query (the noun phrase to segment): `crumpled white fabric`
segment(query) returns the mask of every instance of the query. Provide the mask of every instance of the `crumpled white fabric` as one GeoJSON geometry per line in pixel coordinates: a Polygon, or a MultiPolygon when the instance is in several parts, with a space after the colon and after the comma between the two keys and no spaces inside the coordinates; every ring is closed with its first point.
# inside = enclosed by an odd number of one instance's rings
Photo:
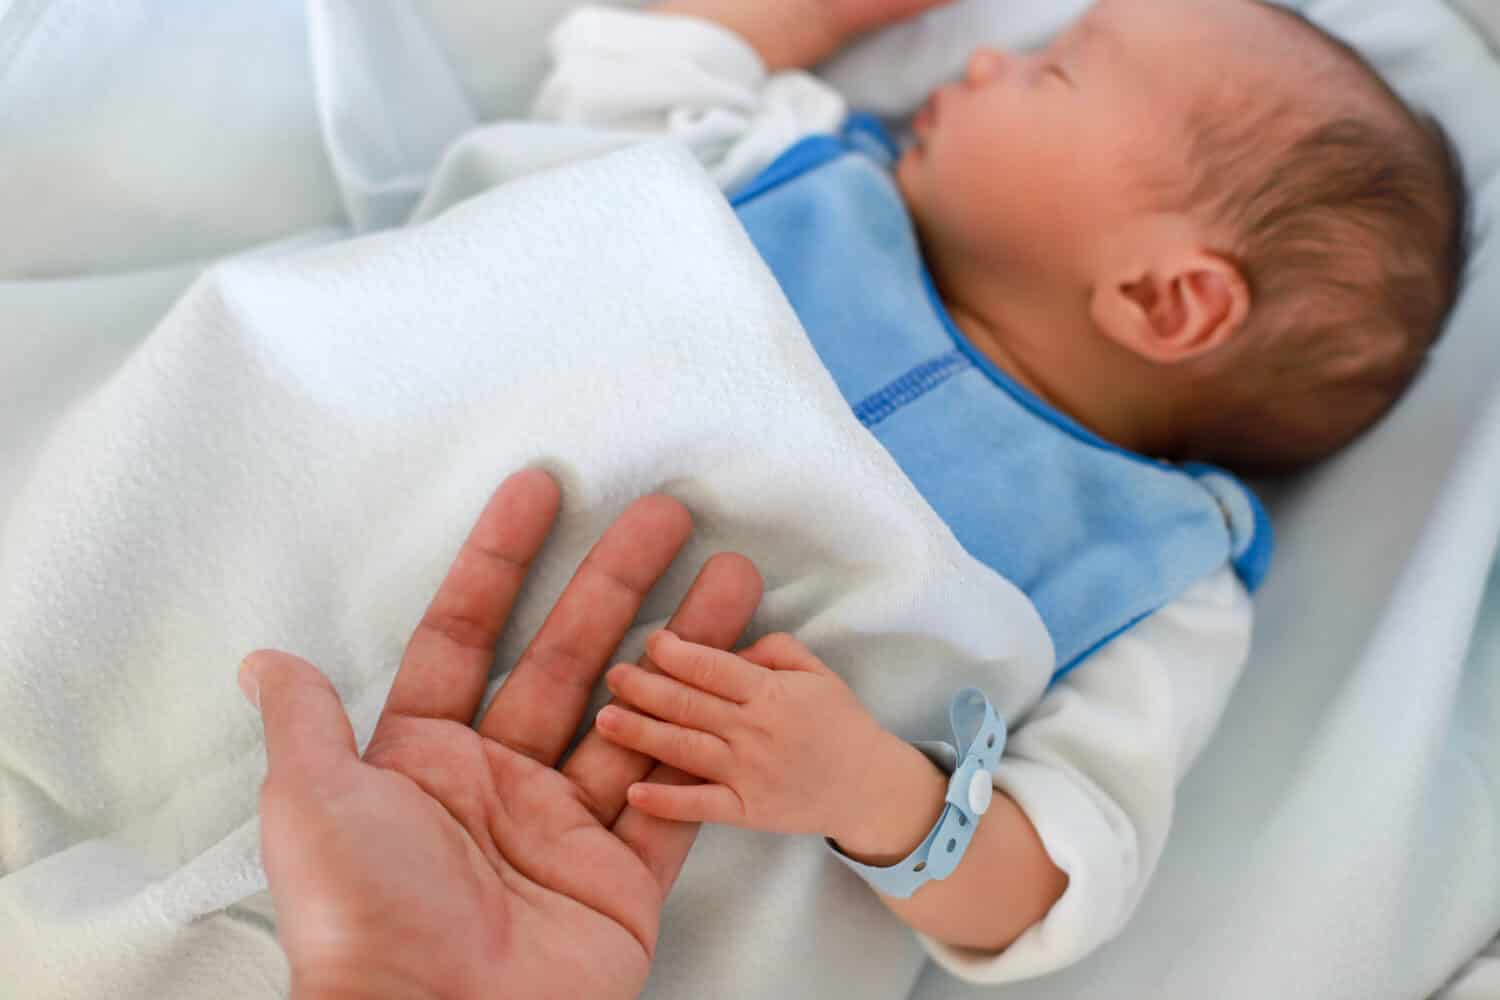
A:
{"type": "MultiPolygon", "coordinates": [[[[565,516],[499,654],[510,663],[594,538],[632,498],[659,489],[681,498],[697,515],[697,536],[624,645],[627,655],[662,621],[708,553],[731,548],[754,557],[769,585],[755,630],[793,629],[841,672],[887,727],[911,738],[942,732],[947,696],[966,685],[983,687],[1012,721],[1037,699],[1051,674],[1051,641],[1025,596],[970,559],[850,413],[719,190],[680,147],[655,144],[519,180],[455,205],[423,194],[448,138],[472,124],[455,87],[433,89],[429,115],[392,105],[380,55],[399,48],[416,77],[441,69],[435,50],[397,44],[413,23],[328,3],[308,20],[322,155],[299,180],[336,183],[345,223],[328,226],[321,210],[245,231],[275,237],[282,225],[306,230],[195,273],[233,221],[169,246],[124,233],[87,251],[40,230],[25,259],[37,272],[0,290],[11,320],[30,317],[16,389],[66,363],[53,337],[97,348],[120,304],[121,336],[60,401],[37,398],[49,421],[20,428],[0,539],[0,938],[0,979],[30,996],[266,996],[284,973],[267,923],[256,846],[255,790],[263,763],[256,725],[232,682],[237,658],[260,645],[298,650],[338,684],[361,735],[368,735],[406,638],[473,517],[501,476],[531,464],[551,467],[565,484],[565,516]],[[83,278],[149,250],[157,271],[83,278]],[[425,223],[348,239],[418,212],[425,223]]],[[[652,988],[664,996],[695,995],[701,983],[740,983],[747,997],[805,982],[809,961],[840,950],[852,966],[874,937],[887,945],[860,975],[872,988],[912,980],[922,959],[908,932],[813,839],[772,838],[723,829],[707,833],[685,878],[679,921],[779,926],[798,940],[803,960],[773,939],[752,950],[682,947],[663,953],[652,988]]],[[[20,83],[44,95],[41,65],[62,76],[72,60],[67,6],[31,6],[0,25],[20,83]]],[[[107,162],[147,200],[161,193],[142,130],[107,162]]],[[[210,157],[201,190],[232,185],[235,164],[210,157]]],[[[185,9],[179,42],[220,25],[185,9]]],[[[214,207],[185,190],[176,224],[214,207]]],[[[44,124],[25,103],[13,110],[20,134],[44,124]]],[[[146,25],[145,10],[119,10],[121,32],[146,25]]],[[[136,108],[165,137],[181,122],[136,108]]],[[[15,169],[40,171],[45,147],[15,169]]],[[[247,15],[230,11],[220,19],[243,31],[247,15]]],[[[237,194],[259,203],[252,174],[237,194]]]]}
{"type": "MultiPolygon", "coordinates": [[[[947,692],[980,685],[1013,721],[1035,700],[1051,675],[1051,642],[1027,599],[966,555],[848,410],[727,204],[685,151],[658,144],[516,182],[452,208],[426,224],[300,252],[231,261],[208,270],[109,379],[56,424],[10,507],[0,546],[0,792],[7,801],[0,884],[0,978],[34,997],[205,995],[190,973],[207,948],[221,956],[212,996],[260,996],[278,969],[265,928],[240,903],[264,887],[256,857],[257,728],[232,682],[238,656],[264,644],[300,651],[331,675],[366,737],[411,629],[480,505],[504,473],[535,464],[552,468],[564,483],[566,514],[501,648],[500,663],[512,662],[593,539],[632,498],[669,490],[696,512],[698,535],[625,644],[633,652],[712,551],[734,548],[754,557],[769,583],[757,630],[793,629],[845,674],[870,710],[908,739],[941,731],[947,692]]],[[[805,959],[840,950],[852,963],[869,940],[849,928],[862,919],[891,947],[860,976],[871,984],[916,975],[915,946],[858,882],[828,863],[820,841],[711,830],[683,884],[714,902],[693,919],[723,918],[742,928],[777,920],[804,940],[805,959]],[[757,891],[737,888],[753,872],[757,891]]],[[[689,982],[757,982],[741,996],[803,981],[800,964],[765,963],[766,950],[667,948],[656,973],[660,996],[690,996],[689,982]]]]}
{"type": "MultiPolygon", "coordinates": [[[[1029,997],[1416,996],[1435,988],[1499,927],[1493,777],[1499,767],[1494,645],[1471,640],[1494,546],[1498,416],[1489,410],[1500,360],[1491,334],[1500,306],[1493,241],[1482,246],[1466,301],[1431,373],[1393,420],[1350,456],[1283,490],[1274,505],[1282,535],[1281,562],[1261,605],[1260,651],[1219,735],[1184,791],[1177,830],[1155,887],[1128,933],[1089,962],[1057,977],[1004,991],[1029,997]]],[[[7,347],[0,373],[0,516],[15,524],[13,500],[60,417],[100,391],[208,259],[258,243],[315,244],[349,234],[351,217],[313,101],[307,23],[300,4],[200,5],[186,0],[89,5],[84,34],[67,3],[15,0],[1,9],[0,216],[11,223],[0,254],[0,321],[7,347]],[[238,94],[253,79],[258,99],[229,113],[189,93],[238,94]],[[176,108],[171,128],[142,132],[140,108],[176,108]],[[80,61],[82,35],[114,57],[80,61]],[[203,39],[234,40],[236,58],[224,59],[203,39]]],[[[1480,236],[1493,234],[1500,158],[1486,96],[1500,92],[1493,55],[1437,0],[1313,0],[1310,11],[1367,50],[1399,86],[1435,105],[1456,134],[1477,187],[1480,236]]],[[[275,990],[278,957],[264,929],[265,898],[252,897],[233,911],[178,928],[171,956],[142,951],[142,976],[129,983],[80,980],[109,994],[218,995],[223,982],[254,983],[262,996],[275,990]]],[[[526,83],[541,67],[539,23],[555,18],[563,3],[474,6],[435,0],[423,7],[465,83],[470,110],[484,118],[510,101],[524,108],[526,83]]],[[[981,37],[1038,37],[1071,11],[1039,0],[967,0],[922,22],[923,48],[893,33],[903,75],[939,78],[981,37]]],[[[99,879],[73,901],[130,900],[130,890],[152,874],[126,829],[123,850],[99,840],[99,879]]],[[[855,52],[830,72],[860,104],[881,93],[880,59],[855,52]]],[[[31,956],[44,976],[106,960],[99,949],[83,945],[62,956],[31,956]]],[[[212,863],[253,883],[252,855],[232,839],[212,863]]],[[[829,888],[826,915],[862,930],[858,899],[829,888]]],[[[845,969],[788,952],[832,996],[845,969]]],[[[966,997],[969,991],[933,971],[914,993],[926,998],[966,997]]],[[[12,818],[41,797],[21,791],[22,810],[0,809],[0,837],[19,837],[12,818]]],[[[733,939],[733,924],[704,921],[700,941],[733,939]]],[[[153,918],[192,910],[162,906],[162,893],[143,898],[153,918]]],[[[0,971],[21,952],[0,945],[0,971]]],[[[720,855],[701,847],[695,857],[711,868],[720,855]]]]}
{"type": "MultiPolygon", "coordinates": [[[[178,548],[153,544],[164,532],[189,538],[193,568],[234,563],[240,553],[223,553],[237,532],[234,523],[193,510],[174,524],[155,515],[159,507],[179,513],[193,495],[173,474],[159,475],[131,494],[127,507],[150,509],[151,516],[121,514],[104,525],[79,520],[71,507],[67,516],[39,525],[36,511],[50,509],[55,492],[70,490],[72,479],[58,467],[164,465],[170,473],[191,467],[201,479],[242,481],[241,465],[261,466],[296,460],[302,448],[317,447],[323,429],[316,414],[284,403],[288,382],[306,391],[311,372],[319,392],[367,383],[371,370],[403,367],[398,397],[379,393],[379,416],[348,408],[344,461],[352,462],[373,435],[380,455],[447,451],[431,437],[449,433],[447,424],[410,419],[414,399],[461,397],[460,387],[479,376],[489,392],[486,427],[516,427],[515,438],[537,445],[552,441],[557,459],[577,462],[584,480],[598,472],[587,428],[576,419],[548,422],[546,434],[506,419],[507,407],[547,414],[513,383],[542,383],[557,399],[596,389],[589,361],[574,357],[552,325],[577,332],[568,312],[546,315],[552,286],[535,280],[536,256],[517,246],[537,240],[566,240],[574,256],[559,276],[568,292],[602,297],[610,287],[636,288],[643,322],[610,328],[623,355],[636,345],[628,363],[615,364],[608,391],[598,390],[599,399],[635,386],[627,373],[660,362],[660,327],[671,319],[654,305],[662,293],[643,281],[620,283],[614,263],[618,239],[658,250],[651,263],[679,281],[671,263],[679,253],[713,252],[712,242],[699,249],[690,226],[665,227],[654,205],[635,206],[644,223],[625,216],[608,241],[596,238],[602,220],[576,225],[566,213],[489,213],[493,230],[480,230],[459,245],[436,238],[472,216],[465,210],[441,217],[436,225],[293,257],[290,243],[261,249],[258,260],[219,265],[197,284],[94,399],[76,405],[69,419],[136,427],[119,442],[109,439],[106,459],[62,429],[47,443],[17,509],[17,537],[36,541],[17,545],[11,566],[29,600],[15,632],[24,640],[35,638],[34,618],[38,607],[77,608],[76,595],[56,596],[34,582],[37,564],[96,561],[98,550],[129,550],[134,573],[158,586],[148,601],[84,591],[89,605],[114,607],[114,616],[78,626],[75,615],[61,615],[85,643],[103,629],[158,613],[159,581],[180,572],[178,548]],[[392,318],[415,309],[468,319],[475,308],[487,316],[495,307],[465,295],[463,278],[479,260],[493,273],[495,285],[526,290],[504,313],[533,301],[548,330],[546,356],[527,355],[518,330],[490,347],[510,363],[504,378],[478,363],[451,372],[442,362],[462,339],[462,323],[435,339],[421,328],[412,337],[357,335],[347,340],[325,330],[343,327],[308,316],[341,315],[357,304],[361,315],[379,311],[381,324],[421,325],[392,318]],[[233,371],[247,344],[256,358],[264,354],[288,360],[281,371],[257,372],[245,383],[201,372],[227,360],[233,371]],[[324,273],[317,261],[335,260],[349,276],[328,288],[329,303],[307,293],[308,273],[324,273]],[[222,429],[225,415],[245,423],[282,422],[294,431],[246,439],[222,429]],[[240,399],[275,400],[269,412],[242,413],[240,399]],[[280,274],[276,280],[251,282],[252,294],[244,294],[246,274],[280,274]],[[275,302],[273,330],[260,319],[267,302],[275,302]],[[319,331],[316,346],[303,345],[310,324],[319,331]],[[376,310],[372,302],[390,300],[394,289],[397,307],[376,310]],[[602,267],[610,268],[606,279],[588,277],[602,267]],[[120,418],[121,409],[146,416],[120,418]],[[230,318],[220,298],[234,303],[230,318]],[[156,359],[142,370],[140,356],[156,359]],[[199,387],[219,395],[203,398],[199,387]]],[[[847,111],[843,99],[808,74],[767,77],[753,54],[730,35],[702,22],[596,11],[560,27],[554,36],[556,72],[536,103],[539,121],[495,123],[476,128],[465,98],[442,66],[442,57],[409,7],[336,3],[309,9],[308,41],[315,56],[311,81],[324,152],[352,232],[368,232],[433,219],[456,203],[545,168],[649,140],[665,131],[694,154],[721,188],[744,180],[803,134],[835,129],[847,111]]],[[[1250,618],[1248,600],[1227,569],[1101,653],[1029,713],[1027,725],[1013,727],[1011,744],[995,783],[1022,804],[1054,858],[1069,874],[1069,889],[1047,918],[1001,956],[982,961],[926,941],[940,959],[964,976],[991,981],[1033,976],[1073,961],[1113,934],[1128,916],[1158,858],[1169,825],[1172,789],[1207,737],[1245,660],[1250,618]]],[[[154,851],[168,838],[181,868],[158,876],[153,905],[171,914],[196,913],[215,899],[237,899],[244,886],[247,833],[241,826],[223,845],[207,849],[215,832],[233,822],[237,793],[197,795],[183,808],[157,808],[160,787],[150,776],[166,769],[166,780],[190,780],[218,766],[222,748],[184,712],[142,735],[118,737],[119,757],[147,776],[134,783],[147,791],[133,796],[128,791],[100,824],[111,829],[129,828],[154,851]],[[167,765],[179,743],[193,746],[186,778],[167,765]]],[[[95,832],[79,821],[53,829],[39,819],[55,801],[73,805],[78,787],[101,784],[119,798],[118,772],[71,774],[72,757],[53,752],[59,739],[89,745],[102,727],[94,702],[107,708],[119,700],[112,686],[135,685],[134,700],[148,703],[155,686],[183,690],[174,672],[190,639],[180,638],[143,664],[128,656],[110,678],[72,699],[81,721],[70,725],[18,726],[28,744],[16,747],[16,778],[56,790],[35,800],[23,820],[37,829],[17,839],[17,863],[26,865],[11,886],[20,892],[44,877],[56,893],[93,878],[90,868],[101,844],[119,848],[118,839],[101,834],[52,854],[36,854],[35,844],[66,843],[95,832]]],[[[667,937],[680,942],[679,965],[698,980],[719,982],[717,989],[754,997],[791,985],[805,989],[816,979],[805,964],[787,963],[780,941],[745,941],[732,952],[692,939],[705,911],[774,905],[787,913],[786,923],[804,928],[796,937],[809,956],[853,955],[843,923],[803,919],[808,905],[797,893],[742,904],[733,885],[716,895],[701,892],[697,903],[683,892],[675,896],[667,914],[667,937]]],[[[128,879],[118,891],[127,898],[113,918],[94,929],[93,946],[103,957],[58,977],[58,983],[90,982],[110,969],[139,978],[142,971],[118,956],[156,949],[170,955],[174,928],[140,921],[139,896],[130,894],[128,879]]],[[[573,186],[557,190],[555,177],[521,191],[551,190],[554,203],[637,200],[628,157],[609,169],[567,174],[573,186]]],[[[57,689],[71,686],[69,672],[50,669],[48,653],[34,643],[16,660],[25,680],[46,676],[55,681],[16,703],[17,717],[54,719],[57,689]]],[[[775,529],[777,519],[760,516],[761,491],[751,487],[724,501],[720,530],[733,536],[733,546],[761,557],[782,542],[761,530],[747,540],[734,535],[733,519],[746,517],[775,529]]],[[[608,441],[611,460],[625,460],[640,478],[658,464],[651,446],[660,434],[677,441],[672,421],[622,422],[638,440],[630,449],[608,441]]],[[[70,940],[102,904],[95,898],[62,921],[39,924],[49,946],[32,948],[36,962],[77,944],[70,940]]],[[[345,577],[349,553],[341,552],[285,564],[286,589],[297,594],[309,578],[345,577]]],[[[888,952],[902,972],[881,966],[871,971],[885,987],[901,992],[918,967],[914,952],[888,952]]],[[[294,529],[270,523],[258,529],[265,549],[308,550],[294,529]]],[[[1004,687],[1019,685],[1031,695],[1011,703],[1011,718],[1041,694],[1038,679],[1025,671],[998,681],[1004,687]]],[[[718,432],[694,416],[705,397],[685,394],[674,403],[698,435],[718,432]]],[[[906,696],[934,707],[943,704],[957,679],[951,677],[906,696]]],[[[665,960],[652,988],[670,996],[684,974],[665,960]]],[[[455,517],[451,507],[432,503],[408,515],[440,524],[455,517]]],[[[760,401],[781,428],[796,412],[770,396],[760,401]]],[[[720,308],[737,309],[732,277],[741,263],[730,259],[720,308]]],[[[670,215],[690,209],[704,198],[696,178],[682,184],[687,207],[674,206],[670,215]]],[[[223,631],[217,604],[214,611],[184,613],[210,631],[223,631]]],[[[733,359],[714,341],[695,353],[717,367],[733,359]]],[[[801,568],[768,567],[787,577],[783,587],[806,593],[801,568]]],[[[859,614],[858,577],[853,575],[841,615],[859,614]]],[[[342,490],[368,493],[357,472],[334,475],[342,490]]],[[[235,601],[237,583],[205,588],[208,599],[235,601]]],[[[818,968],[848,984],[847,962],[820,961],[818,968]]],[[[818,517],[798,516],[797,527],[780,533],[794,538],[818,525],[818,517]]],[[[813,640],[819,629],[793,615],[787,625],[813,640]]],[[[708,216],[726,219],[722,201],[708,199],[708,216]]],[[[304,242],[333,241],[343,233],[310,233],[304,242]]],[[[840,639],[816,648],[838,661],[840,639]]],[[[757,444],[746,440],[738,454],[752,462],[757,444]]],[[[514,204],[520,191],[499,200],[478,198],[483,204],[514,204]]],[[[78,325],[98,324],[99,308],[91,308],[78,325]]],[[[889,662],[878,657],[860,661],[863,672],[889,662]]],[[[703,449],[681,446],[686,457],[701,462],[703,449]]],[[[722,871],[736,872],[743,866],[731,854],[722,871]]],[[[364,504],[354,502],[347,517],[357,522],[364,504]]],[[[60,581],[74,575],[64,566],[49,577],[60,581]]],[[[45,338],[49,318],[39,314],[37,330],[45,338]]],[[[380,587],[380,582],[359,581],[360,592],[380,587]]],[[[798,434],[777,432],[779,441],[795,441],[798,434]]],[[[977,610],[980,621],[994,616],[991,608],[977,610]]],[[[796,377],[771,379],[794,388],[796,377]]],[[[302,502],[294,490],[281,504],[302,502]]],[[[849,422],[840,405],[834,419],[849,422]]],[[[676,353],[666,360],[669,369],[680,360],[676,353]]],[[[895,927],[895,917],[883,917],[886,928],[895,927]]],[[[909,672],[904,659],[896,672],[909,672]]]]}

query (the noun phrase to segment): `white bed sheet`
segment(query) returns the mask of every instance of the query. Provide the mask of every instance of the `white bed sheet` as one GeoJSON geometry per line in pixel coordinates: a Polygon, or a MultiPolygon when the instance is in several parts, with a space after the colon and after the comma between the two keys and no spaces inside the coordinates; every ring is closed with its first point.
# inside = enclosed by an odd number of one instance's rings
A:
{"type": "MultiPolygon", "coordinates": [[[[1262,599],[1258,652],[1219,735],[1183,790],[1179,823],[1155,886],[1126,935],[1087,962],[1050,980],[1000,991],[1022,997],[1418,997],[1433,992],[1500,930],[1500,736],[1500,655],[1480,613],[1500,529],[1500,254],[1494,235],[1500,202],[1500,64],[1451,8],[1436,0],[1311,0],[1306,9],[1371,54],[1402,90],[1441,108],[1474,176],[1481,246],[1468,293],[1432,369],[1393,419],[1341,460],[1272,493],[1282,557],[1262,599]]],[[[194,11],[191,36],[162,37],[120,64],[94,65],[35,94],[18,93],[14,41],[48,4],[36,0],[0,3],[0,136],[51,156],[0,156],[0,217],[29,220],[0,245],[0,280],[42,276],[71,285],[69,337],[29,337],[24,289],[6,281],[5,364],[0,370],[0,517],[40,438],[65,407],[112,372],[206,259],[262,241],[336,238],[351,226],[323,151],[324,127],[310,112],[304,5],[288,0],[213,6],[175,0],[176,11],[194,11]],[[237,117],[183,122],[178,143],[134,157],[101,98],[170,101],[182,66],[241,101],[237,117]],[[96,170],[98,182],[54,215],[57,151],[96,170]],[[204,57],[206,39],[232,36],[261,46],[229,66],[204,57]],[[255,205],[224,202],[251,175],[268,195],[255,205]],[[118,204],[150,205],[155,191],[172,211],[120,218],[118,204]],[[111,283],[128,280],[133,290],[125,305],[111,283]],[[119,309],[105,327],[95,310],[119,309]]],[[[1028,0],[968,0],[866,45],[830,70],[855,97],[897,110],[954,67],[972,41],[1038,39],[1081,5],[1028,0]]],[[[541,71],[540,34],[570,3],[478,4],[430,0],[421,5],[479,118],[519,109],[541,71]]],[[[134,41],[153,6],[143,0],[90,8],[97,26],[134,41]]],[[[915,989],[921,1000],[978,996],[934,970],[915,989]]],[[[1491,0],[1463,0],[1472,15],[1500,20],[1491,0]]]]}

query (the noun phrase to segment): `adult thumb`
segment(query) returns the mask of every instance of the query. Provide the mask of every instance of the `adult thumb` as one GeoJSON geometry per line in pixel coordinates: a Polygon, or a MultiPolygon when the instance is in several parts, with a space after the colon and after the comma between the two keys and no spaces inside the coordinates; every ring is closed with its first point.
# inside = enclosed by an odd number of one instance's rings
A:
{"type": "Polygon", "coordinates": [[[238,681],[247,698],[258,707],[263,720],[270,770],[298,774],[318,773],[344,761],[359,759],[353,731],[335,688],[318,669],[294,655],[266,649],[252,654],[241,663],[238,681]]]}

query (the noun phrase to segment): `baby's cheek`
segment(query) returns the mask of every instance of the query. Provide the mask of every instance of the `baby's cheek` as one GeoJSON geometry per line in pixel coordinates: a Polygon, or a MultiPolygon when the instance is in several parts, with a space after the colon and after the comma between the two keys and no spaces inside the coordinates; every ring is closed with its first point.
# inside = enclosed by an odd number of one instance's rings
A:
{"type": "Polygon", "coordinates": [[[999,246],[1025,247],[1045,233],[1045,221],[1058,210],[1052,197],[1053,185],[1043,172],[1036,172],[1024,156],[1008,160],[1001,158],[974,161],[966,165],[948,195],[955,199],[954,210],[974,251],[992,252],[999,246]],[[1049,203],[1045,209],[1038,203],[1039,198],[1049,203]]]}

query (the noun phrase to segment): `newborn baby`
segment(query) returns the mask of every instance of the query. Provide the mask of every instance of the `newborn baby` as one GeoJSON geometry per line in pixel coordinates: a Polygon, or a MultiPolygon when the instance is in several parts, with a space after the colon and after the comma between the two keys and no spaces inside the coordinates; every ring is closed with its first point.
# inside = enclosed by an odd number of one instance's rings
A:
{"type": "Polygon", "coordinates": [[[538,117],[680,137],[718,178],[851,407],[973,555],[1023,588],[1046,622],[1058,655],[1053,688],[1008,734],[972,692],[955,700],[955,747],[911,746],[879,727],[838,677],[791,637],[769,637],[737,657],[658,635],[649,652],[666,676],[624,666],[609,675],[618,703],[598,718],[606,736],[704,779],[700,786],[637,785],[630,802],[659,816],[829,837],[831,854],[863,876],[948,969],[979,982],[1032,976],[1077,960],[1124,925],[1161,854],[1176,785],[1209,734],[1248,655],[1249,598],[1270,561],[1269,525],[1252,493],[1221,467],[1254,472],[1294,469],[1333,454],[1377,421],[1415,378],[1456,296],[1465,257],[1465,189],[1453,153],[1436,125],[1413,114],[1353,51],[1291,12],[1252,0],[1103,0],[1045,50],[1022,54],[983,49],[915,115],[904,152],[871,117],[849,114],[835,92],[798,69],[824,60],[855,34],[936,5],[927,0],[670,0],[644,15],[592,9],[575,15],[553,37],[557,65],[537,104],[538,117]]]}

